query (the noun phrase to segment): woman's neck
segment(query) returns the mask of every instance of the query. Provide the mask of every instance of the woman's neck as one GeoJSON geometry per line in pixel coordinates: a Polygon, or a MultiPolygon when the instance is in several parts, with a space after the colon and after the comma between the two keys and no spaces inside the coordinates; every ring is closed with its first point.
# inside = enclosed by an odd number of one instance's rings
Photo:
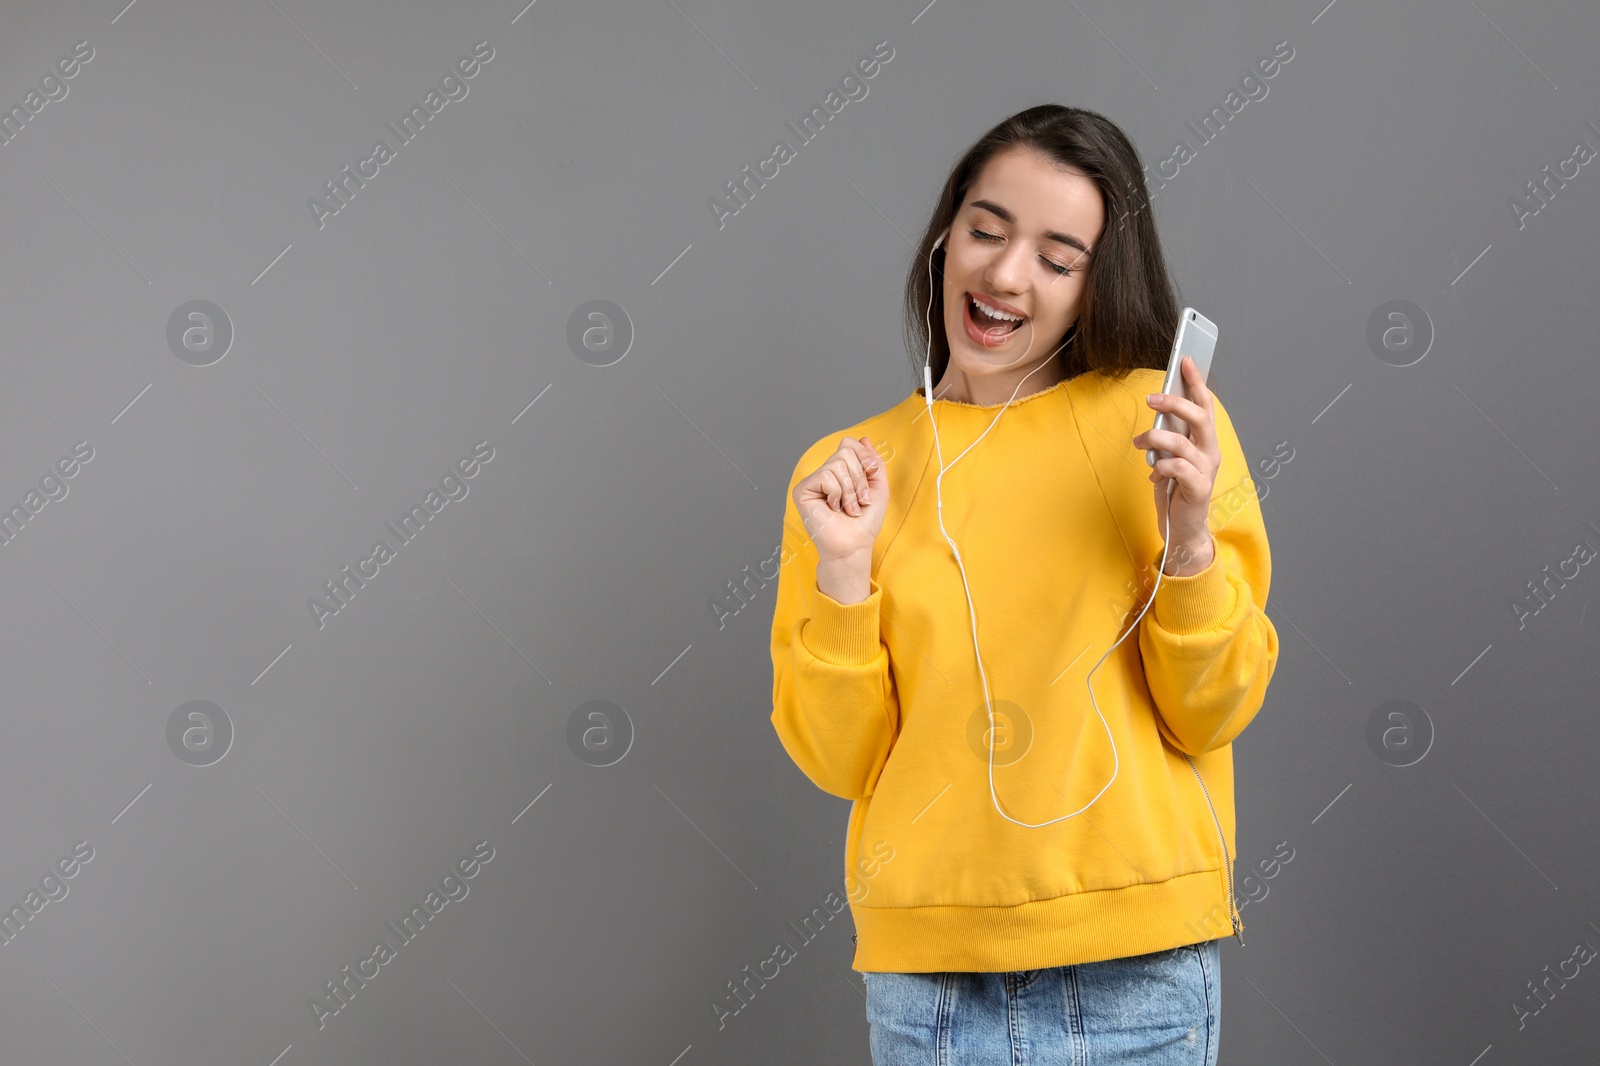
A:
{"type": "Polygon", "coordinates": [[[947,399],[963,403],[985,406],[1003,404],[1010,400],[1017,400],[1052,387],[1065,379],[1066,373],[1059,360],[1051,356],[1044,365],[1015,369],[1001,373],[978,376],[965,374],[951,361],[934,390],[934,400],[947,399]]]}

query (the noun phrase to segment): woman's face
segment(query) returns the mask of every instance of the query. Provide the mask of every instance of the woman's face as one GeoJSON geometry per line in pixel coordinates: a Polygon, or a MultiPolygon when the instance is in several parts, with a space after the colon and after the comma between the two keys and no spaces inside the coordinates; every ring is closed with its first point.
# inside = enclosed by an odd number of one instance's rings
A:
{"type": "Polygon", "coordinates": [[[944,320],[953,366],[965,375],[979,376],[1013,368],[1030,368],[1052,356],[1069,326],[1077,319],[1088,261],[1102,230],[1105,212],[1097,185],[1079,171],[1065,170],[1032,149],[1018,147],[994,155],[984,167],[957,212],[944,245],[944,320]],[[974,301],[1021,318],[1020,323],[989,318],[973,307],[974,301]]]}

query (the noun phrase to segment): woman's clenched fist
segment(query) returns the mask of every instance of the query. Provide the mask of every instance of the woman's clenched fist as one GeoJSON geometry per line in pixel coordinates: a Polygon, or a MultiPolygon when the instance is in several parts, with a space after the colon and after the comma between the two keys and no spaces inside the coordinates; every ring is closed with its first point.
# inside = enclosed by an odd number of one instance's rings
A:
{"type": "Polygon", "coordinates": [[[842,438],[839,449],[814,471],[798,482],[793,493],[794,502],[822,561],[834,561],[863,556],[868,559],[883,524],[889,501],[889,480],[878,455],[866,437],[856,438],[842,438]]]}

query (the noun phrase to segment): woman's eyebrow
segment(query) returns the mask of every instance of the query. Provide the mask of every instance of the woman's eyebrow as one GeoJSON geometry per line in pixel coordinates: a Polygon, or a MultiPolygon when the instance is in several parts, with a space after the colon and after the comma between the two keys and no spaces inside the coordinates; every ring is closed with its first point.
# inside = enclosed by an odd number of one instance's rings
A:
{"type": "MultiPolygon", "coordinates": [[[[1015,223],[1015,215],[1004,206],[985,199],[979,199],[971,202],[971,206],[989,211],[1008,223],[1015,223]]],[[[1042,235],[1047,239],[1067,245],[1087,254],[1089,250],[1083,242],[1074,236],[1047,229],[1042,235]]]]}

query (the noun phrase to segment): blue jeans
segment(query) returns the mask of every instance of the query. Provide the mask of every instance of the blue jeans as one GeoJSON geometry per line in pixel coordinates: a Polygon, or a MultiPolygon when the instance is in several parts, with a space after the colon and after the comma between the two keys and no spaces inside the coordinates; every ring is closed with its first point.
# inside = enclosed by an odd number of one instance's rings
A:
{"type": "Polygon", "coordinates": [[[1087,1063],[1150,1066],[1216,1066],[1220,1031],[1220,953],[1215,939],[1168,950],[1096,962],[1016,972],[865,973],[872,1062],[876,1066],[1077,1066],[1087,1063]]]}

